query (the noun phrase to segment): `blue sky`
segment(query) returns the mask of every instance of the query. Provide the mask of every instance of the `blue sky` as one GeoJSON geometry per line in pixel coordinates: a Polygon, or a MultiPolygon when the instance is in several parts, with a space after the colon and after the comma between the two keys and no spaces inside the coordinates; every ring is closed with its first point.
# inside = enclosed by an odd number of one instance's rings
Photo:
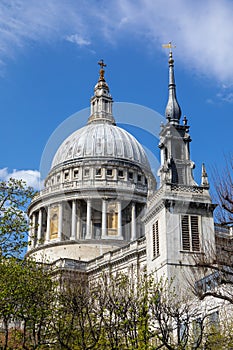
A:
{"type": "MultiPolygon", "coordinates": [[[[195,178],[199,183],[201,165],[204,161],[210,174],[213,167],[224,168],[225,158],[232,151],[233,85],[233,22],[233,1],[229,0],[136,0],[100,1],[64,0],[1,0],[0,5],[0,100],[1,132],[0,144],[1,150],[0,177],[6,179],[12,175],[26,179],[35,187],[38,179],[42,153],[52,133],[65,119],[88,106],[98,75],[98,60],[102,58],[107,62],[106,77],[114,101],[138,104],[154,110],[163,115],[167,100],[168,68],[168,51],[162,48],[162,44],[171,41],[176,45],[174,52],[177,95],[183,114],[187,116],[190,126],[190,133],[193,141],[191,145],[191,158],[196,163],[195,178]]],[[[146,116],[138,116],[135,124],[143,127],[146,116]]],[[[151,132],[154,136],[153,120],[150,120],[151,132]]],[[[157,145],[154,143],[155,155],[158,155],[157,145]]],[[[125,120],[122,115],[121,124],[125,120]]]]}

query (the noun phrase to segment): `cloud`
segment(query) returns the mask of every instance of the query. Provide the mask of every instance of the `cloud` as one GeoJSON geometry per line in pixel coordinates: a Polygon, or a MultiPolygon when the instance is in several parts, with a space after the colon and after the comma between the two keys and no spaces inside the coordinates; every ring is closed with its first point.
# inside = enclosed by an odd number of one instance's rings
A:
{"type": "Polygon", "coordinates": [[[0,63],[10,57],[14,58],[18,50],[29,47],[31,42],[39,42],[48,44],[52,41],[67,40],[76,44],[80,48],[93,45],[101,40],[109,45],[116,45],[123,40],[141,40],[142,49],[153,51],[161,49],[161,44],[172,40],[177,46],[175,54],[176,60],[188,70],[215,79],[219,82],[231,83],[233,79],[233,47],[232,43],[233,31],[232,21],[233,11],[233,2],[229,0],[175,0],[121,0],[117,1],[109,0],[101,0],[89,3],[84,0],[48,0],[44,1],[30,0],[1,0],[0,5],[0,63]]]}
{"type": "Polygon", "coordinates": [[[13,170],[13,172],[9,172],[8,169],[9,168],[4,168],[0,169],[0,178],[2,181],[6,181],[10,179],[9,178],[21,179],[26,182],[27,185],[32,187],[36,190],[38,190],[42,187],[41,186],[40,172],[36,170],[13,170]]]}
{"type": "Polygon", "coordinates": [[[61,0],[47,0],[46,3],[44,1],[30,0],[4,0],[0,2],[0,60],[4,60],[6,58],[15,58],[16,53],[20,50],[24,49],[34,42],[35,43],[39,42],[48,44],[52,41],[61,40],[72,32],[84,31],[83,24],[82,25],[83,19],[76,9],[75,2],[69,0],[65,1],[61,0]]]}
{"type": "Polygon", "coordinates": [[[209,104],[218,104],[224,102],[224,103],[228,103],[233,104],[233,93],[232,88],[233,86],[231,85],[228,86],[228,85],[223,84],[216,95],[214,99],[210,98],[205,101],[209,104]]]}
{"type": "Polygon", "coordinates": [[[91,44],[91,42],[90,41],[85,39],[81,36],[78,34],[74,34],[69,36],[68,37],[67,35],[65,39],[70,42],[73,43],[77,44],[79,46],[87,46],[91,44]]]}
{"type": "Polygon", "coordinates": [[[122,19],[127,17],[126,28],[137,29],[137,35],[141,35],[156,46],[160,43],[172,41],[177,45],[175,56],[188,68],[207,76],[209,75],[213,76],[220,81],[233,81],[233,60],[231,60],[233,53],[233,47],[232,43],[233,31],[232,21],[233,11],[233,2],[226,0],[189,1],[185,0],[178,0],[174,1],[166,0],[159,0],[155,1],[149,0],[136,1],[122,0],[121,5],[122,19]]]}
{"type": "Polygon", "coordinates": [[[233,103],[233,92],[221,92],[217,94],[217,96],[220,100],[224,102],[233,103]]]}
{"type": "Polygon", "coordinates": [[[7,178],[8,174],[8,168],[4,168],[0,169],[0,178],[1,180],[5,180],[7,178]]]}

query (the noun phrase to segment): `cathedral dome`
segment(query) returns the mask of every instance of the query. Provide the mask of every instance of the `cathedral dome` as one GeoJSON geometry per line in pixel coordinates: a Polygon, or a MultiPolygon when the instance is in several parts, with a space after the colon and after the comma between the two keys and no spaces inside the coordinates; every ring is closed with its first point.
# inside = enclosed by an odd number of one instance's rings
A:
{"type": "Polygon", "coordinates": [[[112,110],[113,100],[104,77],[104,63],[101,59],[99,63],[101,67],[99,78],[94,90],[94,95],[91,99],[91,109],[87,125],[77,130],[65,139],[58,149],[53,159],[51,169],[45,180],[44,188],[33,200],[29,209],[29,217],[36,225],[34,231],[36,239],[32,239],[32,245],[28,253],[39,260],[46,258],[51,262],[61,258],[74,259],[78,261],[88,261],[138,238],[144,236],[144,226],[142,219],[147,199],[154,191],[156,186],[156,181],[152,173],[145,151],[138,141],[129,133],[116,125],[112,110]]]}
{"type": "Polygon", "coordinates": [[[138,141],[129,133],[121,128],[109,123],[104,123],[101,121],[97,122],[93,122],[71,134],[61,145],[58,149],[53,159],[52,168],[79,160],[83,160],[102,159],[103,161],[109,159],[126,161],[132,163],[150,171],[150,166],[145,151],[138,141]]]}

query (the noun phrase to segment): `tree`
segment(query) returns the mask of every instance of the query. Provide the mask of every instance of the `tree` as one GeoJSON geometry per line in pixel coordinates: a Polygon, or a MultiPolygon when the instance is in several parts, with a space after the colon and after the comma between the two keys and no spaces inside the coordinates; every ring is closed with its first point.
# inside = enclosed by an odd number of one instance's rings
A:
{"type": "Polygon", "coordinates": [[[219,224],[226,227],[233,227],[233,157],[231,157],[229,161],[226,162],[226,167],[221,175],[215,170],[214,180],[216,196],[216,199],[218,206],[216,214],[216,218],[219,224]]]}
{"type": "Polygon", "coordinates": [[[0,247],[2,256],[19,256],[22,252],[27,243],[25,237],[29,227],[28,220],[26,213],[27,208],[31,199],[35,193],[33,189],[27,186],[26,183],[21,180],[11,178],[7,181],[0,181],[0,247]]]}
{"type": "Polygon", "coordinates": [[[196,268],[193,271],[193,279],[188,278],[190,285],[193,285],[193,292],[201,299],[211,296],[228,302],[233,305],[233,230],[233,160],[230,160],[226,165],[225,171],[221,175],[217,172],[215,172],[214,179],[217,206],[216,211],[215,218],[217,222],[215,225],[215,245],[211,246],[207,241],[204,254],[193,254],[193,261],[196,268]]]}
{"type": "Polygon", "coordinates": [[[53,336],[55,349],[79,350],[99,349],[98,344],[102,329],[103,309],[100,308],[99,300],[100,300],[99,290],[95,288],[89,288],[87,283],[86,276],[78,273],[70,273],[66,272],[65,277],[62,272],[59,278],[60,281],[56,301],[56,310],[53,315],[53,336]]]}
{"type": "Polygon", "coordinates": [[[36,349],[50,342],[51,323],[52,317],[54,297],[56,289],[56,285],[47,266],[43,265],[39,265],[35,262],[30,260],[20,260],[10,257],[1,260],[0,269],[0,318],[2,321],[4,331],[1,338],[3,349],[8,349],[8,345],[13,348],[31,349],[36,349]]]}
{"type": "Polygon", "coordinates": [[[114,349],[149,349],[149,345],[152,334],[149,329],[149,310],[148,306],[149,286],[147,279],[143,277],[140,278],[140,281],[136,279],[131,279],[126,275],[122,273],[115,275],[103,276],[99,281],[100,299],[101,307],[104,311],[102,344],[103,348],[114,349]]]}
{"type": "Polygon", "coordinates": [[[190,300],[190,296],[186,295],[178,295],[173,286],[172,282],[165,281],[161,280],[155,283],[152,278],[152,282],[151,286],[153,291],[150,296],[149,301],[149,307],[153,329],[156,336],[154,343],[156,345],[155,349],[165,348],[171,350],[180,349],[178,350],[187,349],[199,349],[202,342],[205,330],[205,322],[206,314],[200,310],[195,300],[190,300]]]}
{"type": "Polygon", "coordinates": [[[232,349],[233,347],[233,333],[232,335],[233,323],[232,318],[225,314],[222,318],[221,323],[214,323],[209,319],[207,319],[208,333],[206,333],[203,341],[204,349],[209,350],[232,349]]]}
{"type": "Polygon", "coordinates": [[[98,350],[130,350],[137,349],[144,350],[167,349],[198,349],[202,341],[205,327],[204,322],[205,316],[201,316],[199,309],[185,299],[181,299],[175,292],[171,284],[167,282],[156,282],[153,277],[143,276],[134,280],[121,273],[116,275],[104,274],[97,279],[88,283],[78,276],[71,274],[62,280],[61,286],[56,305],[55,317],[52,323],[54,328],[54,345],[56,349],[79,350],[98,350]],[[198,332],[193,336],[193,323],[198,319],[198,332]]]}

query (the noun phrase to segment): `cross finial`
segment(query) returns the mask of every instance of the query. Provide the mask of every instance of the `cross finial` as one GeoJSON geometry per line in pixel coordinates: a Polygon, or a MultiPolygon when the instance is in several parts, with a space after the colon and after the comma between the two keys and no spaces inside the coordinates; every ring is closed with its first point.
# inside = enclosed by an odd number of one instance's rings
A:
{"type": "Polygon", "coordinates": [[[169,48],[170,49],[170,53],[172,53],[172,48],[176,48],[176,46],[171,44],[173,43],[171,41],[167,44],[163,44],[162,47],[165,48],[169,48]]]}
{"type": "Polygon", "coordinates": [[[99,81],[105,81],[104,76],[105,70],[104,72],[104,67],[106,67],[106,65],[103,60],[102,58],[98,63],[100,67],[100,71],[99,72],[100,76],[99,77],[99,81]]]}
{"type": "Polygon", "coordinates": [[[104,62],[102,58],[98,63],[100,66],[102,70],[104,66],[105,68],[107,66],[104,62]]]}

